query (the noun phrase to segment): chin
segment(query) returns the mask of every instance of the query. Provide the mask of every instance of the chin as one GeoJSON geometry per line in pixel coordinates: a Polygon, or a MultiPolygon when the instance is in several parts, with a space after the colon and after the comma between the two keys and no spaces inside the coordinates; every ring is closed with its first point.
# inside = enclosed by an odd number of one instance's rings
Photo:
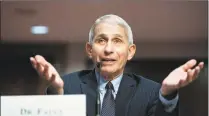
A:
{"type": "Polygon", "coordinates": [[[101,71],[104,75],[110,75],[116,72],[115,68],[113,67],[104,67],[106,68],[102,68],[101,71]]]}

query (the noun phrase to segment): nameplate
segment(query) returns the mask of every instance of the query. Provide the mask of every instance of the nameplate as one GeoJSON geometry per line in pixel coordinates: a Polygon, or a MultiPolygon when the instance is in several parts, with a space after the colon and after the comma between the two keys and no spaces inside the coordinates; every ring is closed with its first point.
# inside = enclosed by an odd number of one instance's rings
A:
{"type": "Polygon", "coordinates": [[[28,95],[24,96],[1,96],[1,116],[86,116],[86,96],[84,95],[36,95],[32,96],[28,95]]]}

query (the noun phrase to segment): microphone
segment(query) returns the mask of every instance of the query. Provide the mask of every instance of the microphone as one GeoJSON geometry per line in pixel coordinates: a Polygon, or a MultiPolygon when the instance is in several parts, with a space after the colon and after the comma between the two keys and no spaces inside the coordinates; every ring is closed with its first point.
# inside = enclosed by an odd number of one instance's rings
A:
{"type": "Polygon", "coordinates": [[[99,62],[97,62],[96,66],[99,70],[100,72],[101,63],[99,62]]]}
{"type": "Polygon", "coordinates": [[[97,111],[96,116],[100,116],[101,106],[100,96],[99,87],[100,80],[101,76],[100,77],[101,67],[101,63],[99,62],[97,62],[96,66],[98,69],[99,78],[98,76],[99,79],[98,80],[97,93],[97,111]]]}

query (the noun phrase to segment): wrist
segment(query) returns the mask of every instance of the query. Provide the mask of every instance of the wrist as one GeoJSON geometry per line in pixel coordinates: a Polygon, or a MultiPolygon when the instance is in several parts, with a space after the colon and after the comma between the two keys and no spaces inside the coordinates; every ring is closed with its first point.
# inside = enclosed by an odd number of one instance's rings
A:
{"type": "Polygon", "coordinates": [[[163,91],[162,87],[160,90],[161,95],[165,98],[165,99],[170,100],[174,99],[177,95],[178,94],[178,90],[168,91],[163,90],[165,91],[163,91]]]}
{"type": "Polygon", "coordinates": [[[56,88],[52,86],[49,86],[48,89],[48,94],[53,94],[51,95],[57,94],[55,95],[60,95],[64,94],[64,90],[63,87],[56,87],[56,88]]]}

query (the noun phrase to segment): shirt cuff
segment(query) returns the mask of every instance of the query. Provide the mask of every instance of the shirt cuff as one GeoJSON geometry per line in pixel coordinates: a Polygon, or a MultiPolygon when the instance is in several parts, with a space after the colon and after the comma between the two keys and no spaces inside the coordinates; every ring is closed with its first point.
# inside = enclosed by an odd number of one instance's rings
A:
{"type": "Polygon", "coordinates": [[[159,90],[159,98],[163,105],[164,105],[166,113],[167,112],[171,112],[176,108],[179,98],[178,92],[175,98],[170,100],[168,100],[162,96],[161,92],[159,90]]]}

